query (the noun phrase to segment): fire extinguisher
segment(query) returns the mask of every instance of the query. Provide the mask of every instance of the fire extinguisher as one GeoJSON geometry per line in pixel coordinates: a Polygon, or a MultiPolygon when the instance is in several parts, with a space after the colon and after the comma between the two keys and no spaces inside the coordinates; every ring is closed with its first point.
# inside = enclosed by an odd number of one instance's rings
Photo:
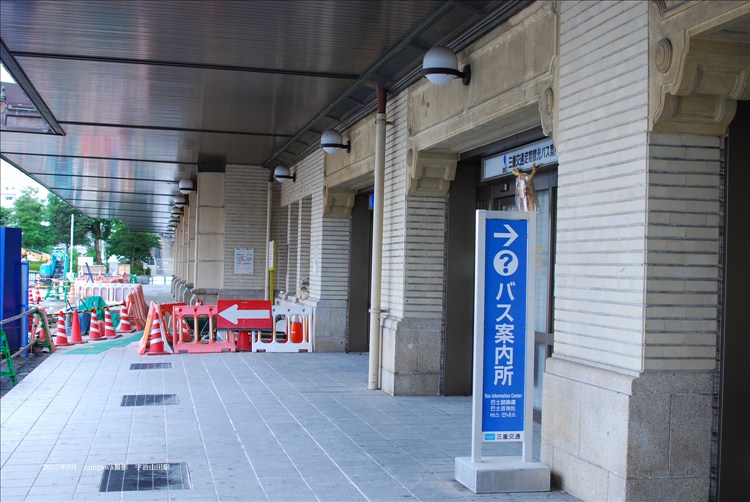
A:
{"type": "Polygon", "coordinates": [[[303,335],[302,318],[300,314],[296,314],[291,316],[290,321],[290,325],[289,340],[293,343],[301,343],[303,340],[303,335]]]}

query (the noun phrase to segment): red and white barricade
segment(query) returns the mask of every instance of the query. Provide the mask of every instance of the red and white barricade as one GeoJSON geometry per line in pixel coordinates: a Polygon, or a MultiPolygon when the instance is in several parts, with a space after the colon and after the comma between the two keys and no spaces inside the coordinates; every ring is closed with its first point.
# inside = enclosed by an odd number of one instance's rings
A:
{"type": "Polygon", "coordinates": [[[85,279],[76,279],[72,288],[73,293],[77,299],[84,299],[93,296],[99,296],[109,303],[120,303],[125,302],[129,294],[139,291],[142,296],[142,284],[122,283],[98,282],[91,282],[85,279]]]}
{"type": "Polygon", "coordinates": [[[217,329],[218,305],[209,305],[195,306],[186,305],[173,307],[172,326],[172,331],[174,338],[174,353],[204,353],[235,352],[235,342],[234,331],[217,329]],[[191,330],[181,329],[184,322],[191,330]]]}
{"type": "Polygon", "coordinates": [[[257,332],[252,341],[252,352],[313,352],[312,308],[301,306],[282,306],[276,305],[272,307],[273,317],[273,329],[269,332],[257,332]]]}

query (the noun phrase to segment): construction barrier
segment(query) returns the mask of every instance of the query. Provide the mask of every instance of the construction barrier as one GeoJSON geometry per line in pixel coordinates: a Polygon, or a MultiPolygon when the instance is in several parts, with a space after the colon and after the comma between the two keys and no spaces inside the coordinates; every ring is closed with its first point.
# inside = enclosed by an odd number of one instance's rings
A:
{"type": "Polygon", "coordinates": [[[129,294],[133,293],[139,290],[142,296],[142,286],[139,284],[102,282],[92,282],[85,279],[76,279],[73,286],[72,291],[77,299],[83,299],[92,296],[101,296],[107,303],[116,303],[125,302],[129,294]]]}
{"type": "Polygon", "coordinates": [[[173,307],[172,321],[174,340],[174,353],[204,353],[235,352],[235,333],[230,330],[217,330],[217,321],[218,309],[216,305],[209,305],[193,306],[186,305],[173,307]],[[190,329],[184,329],[183,324],[190,329]]]}
{"type": "Polygon", "coordinates": [[[128,311],[130,318],[130,322],[135,326],[137,330],[143,330],[146,325],[146,321],[148,313],[148,305],[146,304],[141,285],[137,285],[138,287],[128,295],[127,299],[128,311]]]}
{"type": "Polygon", "coordinates": [[[276,305],[272,307],[273,317],[273,329],[269,332],[259,331],[253,332],[252,352],[313,352],[312,319],[312,311],[311,307],[295,306],[280,306],[276,305]]]}
{"type": "Polygon", "coordinates": [[[252,351],[252,344],[251,337],[259,336],[262,330],[271,330],[273,326],[272,303],[267,300],[217,300],[218,313],[217,328],[230,332],[236,341],[235,350],[240,352],[252,351]]]}
{"type": "Polygon", "coordinates": [[[157,304],[152,301],[149,307],[144,330],[138,349],[140,355],[144,355],[149,348],[149,354],[153,354],[157,352],[167,352],[171,354],[172,350],[169,343],[173,343],[173,337],[170,331],[170,325],[172,325],[173,311],[174,307],[181,306],[185,306],[185,304],[180,302],[176,303],[162,304],[157,304]],[[156,338],[160,338],[162,335],[164,338],[164,346],[158,350],[151,350],[151,343],[156,338]],[[159,324],[160,336],[156,337],[155,332],[156,330],[155,323],[158,319],[159,324]]]}
{"type": "Polygon", "coordinates": [[[174,307],[187,305],[183,302],[176,302],[174,303],[165,303],[157,305],[161,324],[162,331],[165,333],[166,338],[169,343],[173,343],[174,337],[174,329],[172,320],[174,307]]]}
{"type": "Polygon", "coordinates": [[[20,355],[34,346],[46,347],[51,355],[56,350],[56,344],[52,341],[49,330],[48,319],[45,311],[33,307],[28,311],[24,312],[11,318],[0,320],[0,359],[7,363],[7,370],[0,372],[0,377],[10,377],[13,387],[18,383],[17,374],[12,359],[20,355]],[[6,324],[22,318],[28,315],[32,315],[37,317],[32,320],[32,329],[30,339],[28,343],[13,354],[11,354],[5,331],[1,328],[6,324]]]}

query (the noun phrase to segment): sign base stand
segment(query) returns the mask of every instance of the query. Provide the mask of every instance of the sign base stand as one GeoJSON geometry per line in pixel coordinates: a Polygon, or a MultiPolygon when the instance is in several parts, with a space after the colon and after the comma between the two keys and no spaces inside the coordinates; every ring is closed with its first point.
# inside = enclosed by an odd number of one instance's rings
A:
{"type": "Polygon", "coordinates": [[[526,492],[550,492],[550,484],[551,472],[549,467],[540,462],[525,462],[518,457],[483,457],[481,463],[473,462],[471,457],[455,457],[455,479],[475,493],[526,492]]]}

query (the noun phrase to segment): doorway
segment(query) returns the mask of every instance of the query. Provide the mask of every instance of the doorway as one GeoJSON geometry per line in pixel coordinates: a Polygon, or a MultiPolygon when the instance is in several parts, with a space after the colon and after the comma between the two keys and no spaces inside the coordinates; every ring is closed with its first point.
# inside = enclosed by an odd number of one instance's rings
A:
{"type": "MultiPolygon", "coordinates": [[[[495,210],[515,210],[515,176],[511,174],[482,182],[480,178],[482,159],[510,147],[507,141],[494,148],[481,151],[458,164],[455,178],[451,183],[448,202],[446,259],[445,326],[442,391],[443,395],[468,395],[472,394],[474,268],[475,214],[476,209],[495,210]]],[[[540,167],[534,179],[540,209],[537,218],[537,249],[535,283],[534,419],[541,421],[543,371],[546,359],[552,354],[554,340],[553,331],[554,299],[553,295],[557,182],[557,164],[540,167]]],[[[527,136],[511,145],[510,148],[539,139],[527,136]]]]}
{"type": "Polygon", "coordinates": [[[750,282],[750,239],[747,235],[748,225],[744,204],[745,190],[750,184],[750,172],[747,168],[747,160],[750,156],[750,101],[739,101],[736,115],[727,132],[726,147],[723,258],[723,280],[720,342],[717,482],[717,501],[731,501],[745,499],[750,491],[750,429],[747,425],[747,415],[745,407],[750,398],[750,380],[746,368],[746,357],[750,352],[750,316],[747,306],[747,286],[750,282]]]}
{"type": "Polygon", "coordinates": [[[371,206],[372,192],[357,194],[351,215],[351,246],[349,282],[350,287],[349,296],[349,306],[348,333],[346,341],[346,352],[369,352],[369,309],[372,255],[372,236],[373,212],[371,206]]]}

